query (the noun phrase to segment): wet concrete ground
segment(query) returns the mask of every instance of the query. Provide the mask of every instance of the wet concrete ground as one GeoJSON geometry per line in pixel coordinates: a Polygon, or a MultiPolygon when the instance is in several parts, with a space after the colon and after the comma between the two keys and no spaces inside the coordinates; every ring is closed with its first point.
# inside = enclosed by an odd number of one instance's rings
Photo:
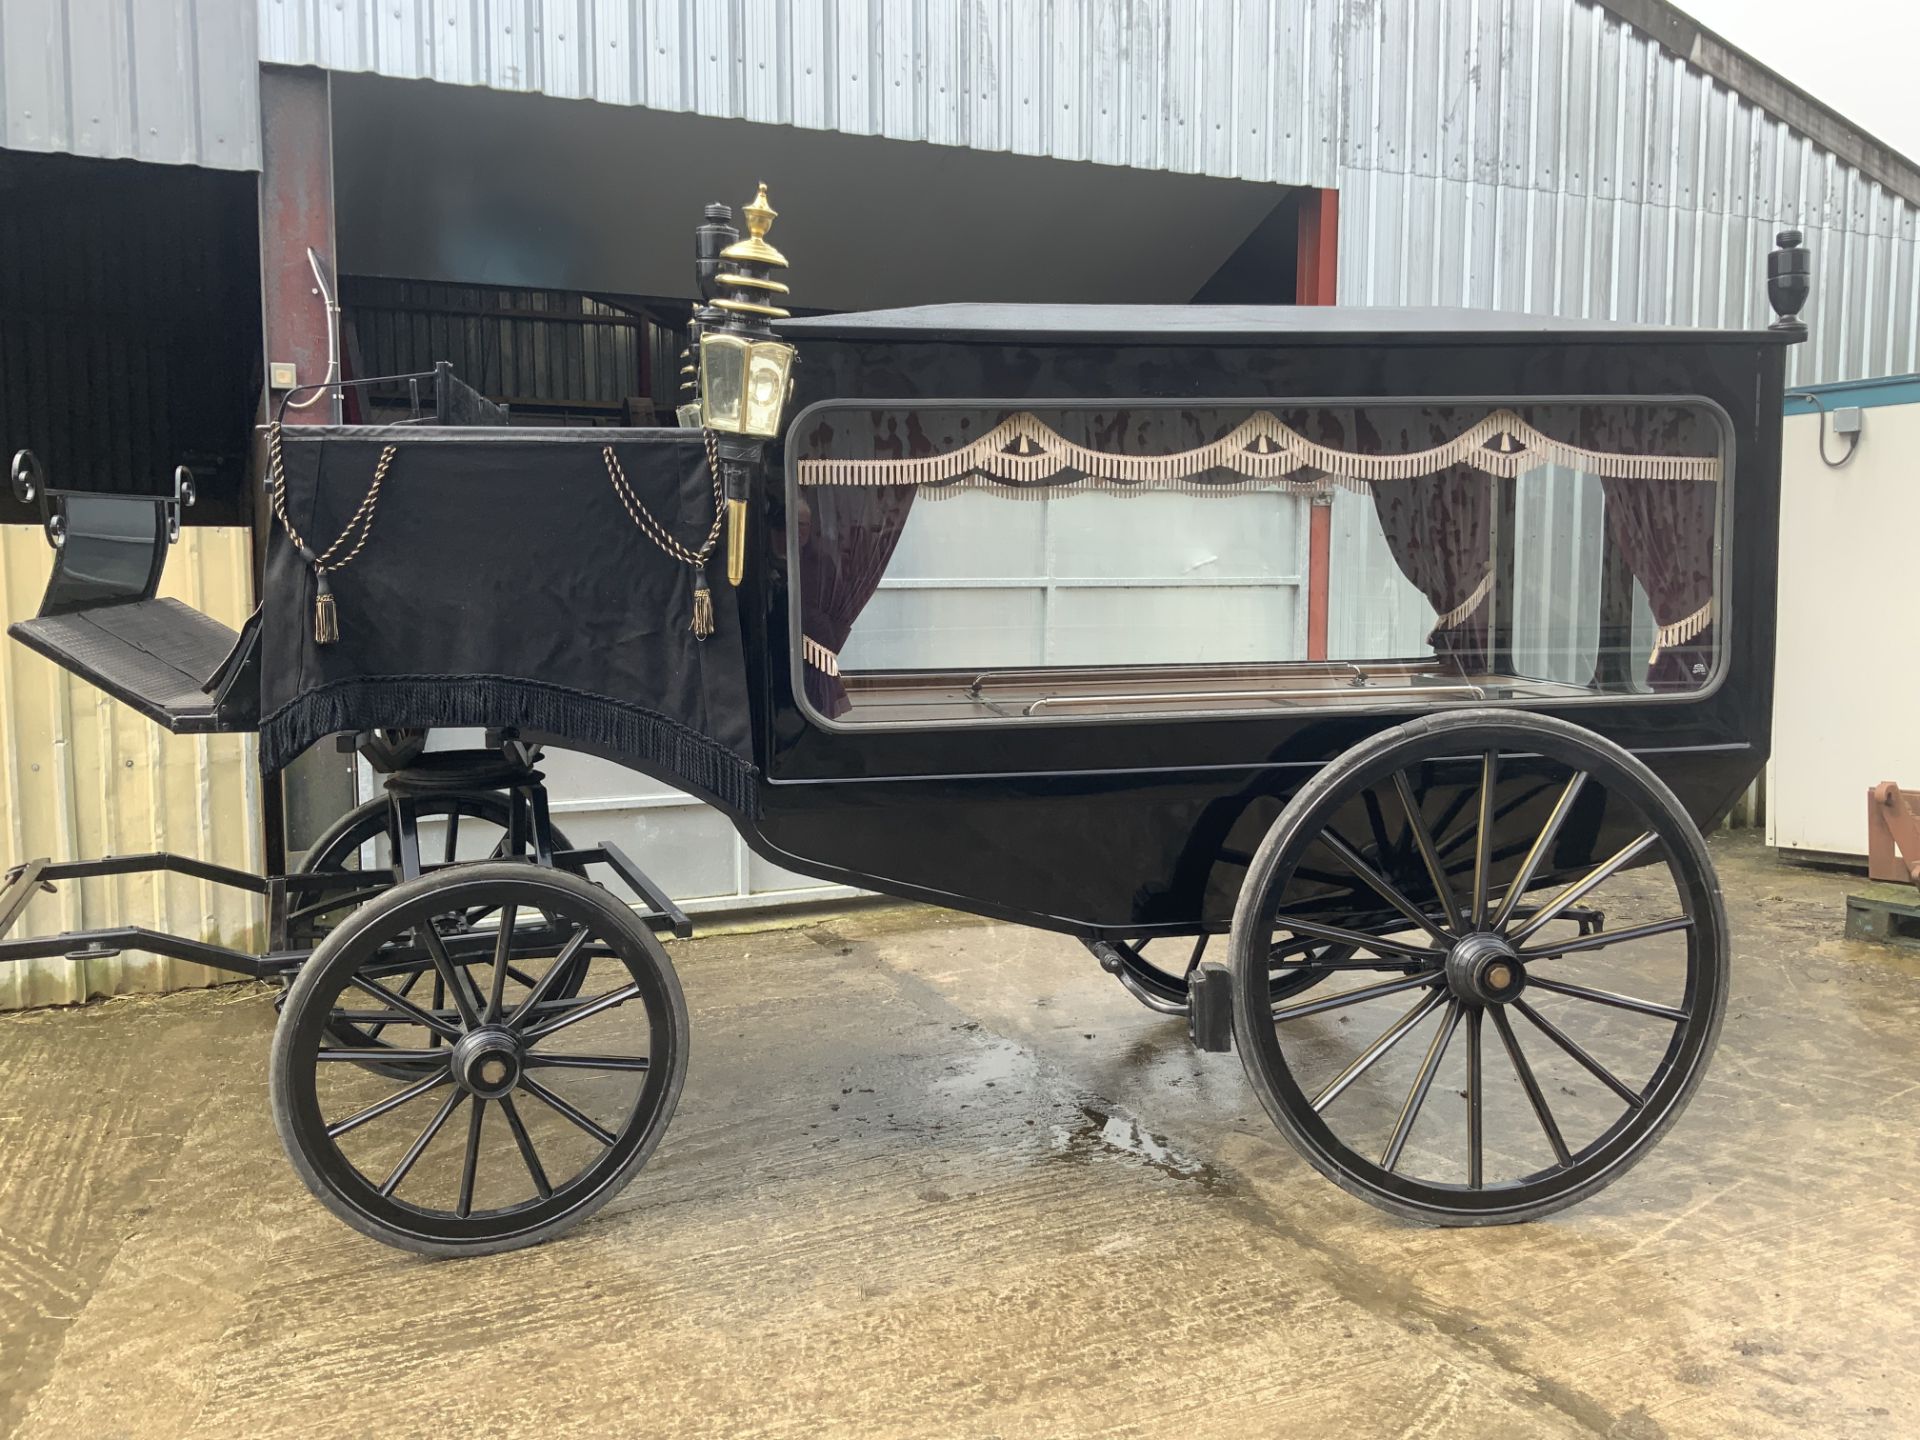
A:
{"type": "Polygon", "coordinates": [[[1636,1171],[1586,1204],[1531,1227],[1442,1231],[1397,1222],[1336,1190],[1283,1145],[1230,1055],[1194,1054],[1179,1024],[1143,1011],[1070,940],[921,911],[862,911],[803,929],[700,941],[673,949],[693,1015],[693,1069],[676,1119],[651,1167],[596,1220],[547,1247],[489,1259],[435,1264],[390,1252],[348,1230],[313,1202],[282,1159],[265,1107],[270,995],[254,986],[0,1018],[0,1435],[26,1437],[361,1435],[1064,1435],[1882,1436],[1920,1434],[1920,962],[1839,938],[1847,878],[1781,865],[1746,840],[1716,845],[1734,925],[1736,979],[1718,1056],[1691,1110],[1636,1171]]]}

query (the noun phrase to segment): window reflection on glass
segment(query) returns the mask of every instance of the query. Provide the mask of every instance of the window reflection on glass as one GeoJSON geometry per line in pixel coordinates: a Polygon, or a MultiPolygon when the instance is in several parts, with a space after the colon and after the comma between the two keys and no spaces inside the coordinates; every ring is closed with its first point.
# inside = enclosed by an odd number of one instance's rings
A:
{"type": "Polygon", "coordinates": [[[1717,422],[1702,406],[1612,403],[1182,407],[816,408],[799,422],[788,446],[796,497],[803,686],[815,710],[846,723],[1076,718],[1392,701],[1440,704],[1680,691],[1702,687],[1714,670],[1717,535],[1727,486],[1717,422]]]}

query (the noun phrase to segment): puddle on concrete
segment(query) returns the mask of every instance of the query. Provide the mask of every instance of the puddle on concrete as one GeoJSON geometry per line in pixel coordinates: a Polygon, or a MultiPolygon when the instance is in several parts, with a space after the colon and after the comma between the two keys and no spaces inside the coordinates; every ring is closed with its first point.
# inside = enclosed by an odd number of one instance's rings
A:
{"type": "MultiPolygon", "coordinates": [[[[976,1037],[973,1047],[952,1057],[930,1089],[934,1095],[962,1110],[981,1103],[1005,1104],[1019,1094],[1039,1088],[1039,1066],[1036,1057],[1021,1046],[999,1037],[976,1037]]],[[[977,1032],[979,1026],[971,1024],[954,1028],[977,1032]]]]}
{"type": "Polygon", "coordinates": [[[1084,1104],[1079,1107],[1081,1119],[1073,1125],[1054,1125],[1051,1136],[1053,1154],[1065,1159],[1080,1160],[1111,1154],[1128,1157],[1178,1179],[1195,1181],[1210,1189],[1224,1186],[1226,1180],[1213,1165],[1178,1152],[1161,1136],[1148,1132],[1131,1118],[1084,1104]]]}

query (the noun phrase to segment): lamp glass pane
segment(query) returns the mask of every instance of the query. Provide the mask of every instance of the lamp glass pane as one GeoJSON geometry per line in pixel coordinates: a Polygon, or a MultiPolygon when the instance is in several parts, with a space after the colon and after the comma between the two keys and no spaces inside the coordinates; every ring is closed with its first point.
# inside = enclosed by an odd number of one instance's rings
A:
{"type": "Polygon", "coordinates": [[[771,437],[777,434],[787,389],[787,376],[793,350],[784,344],[762,342],[751,347],[748,364],[743,432],[754,436],[771,437]]]}
{"type": "Polygon", "coordinates": [[[737,434],[741,428],[748,350],[747,343],[734,336],[710,332],[701,336],[701,373],[700,400],[704,424],[710,429],[737,434]]]}

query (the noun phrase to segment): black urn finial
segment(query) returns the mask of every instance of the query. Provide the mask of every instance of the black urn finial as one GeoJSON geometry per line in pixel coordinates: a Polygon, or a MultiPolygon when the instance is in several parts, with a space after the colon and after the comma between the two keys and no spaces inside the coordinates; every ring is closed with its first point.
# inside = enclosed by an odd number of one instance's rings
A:
{"type": "Polygon", "coordinates": [[[1803,236],[1799,230],[1783,230],[1776,235],[1776,248],[1769,254],[1767,268],[1769,302],[1778,317],[1769,329],[1803,338],[1809,333],[1806,323],[1797,317],[1810,296],[1810,254],[1802,245],[1803,236]]]}

